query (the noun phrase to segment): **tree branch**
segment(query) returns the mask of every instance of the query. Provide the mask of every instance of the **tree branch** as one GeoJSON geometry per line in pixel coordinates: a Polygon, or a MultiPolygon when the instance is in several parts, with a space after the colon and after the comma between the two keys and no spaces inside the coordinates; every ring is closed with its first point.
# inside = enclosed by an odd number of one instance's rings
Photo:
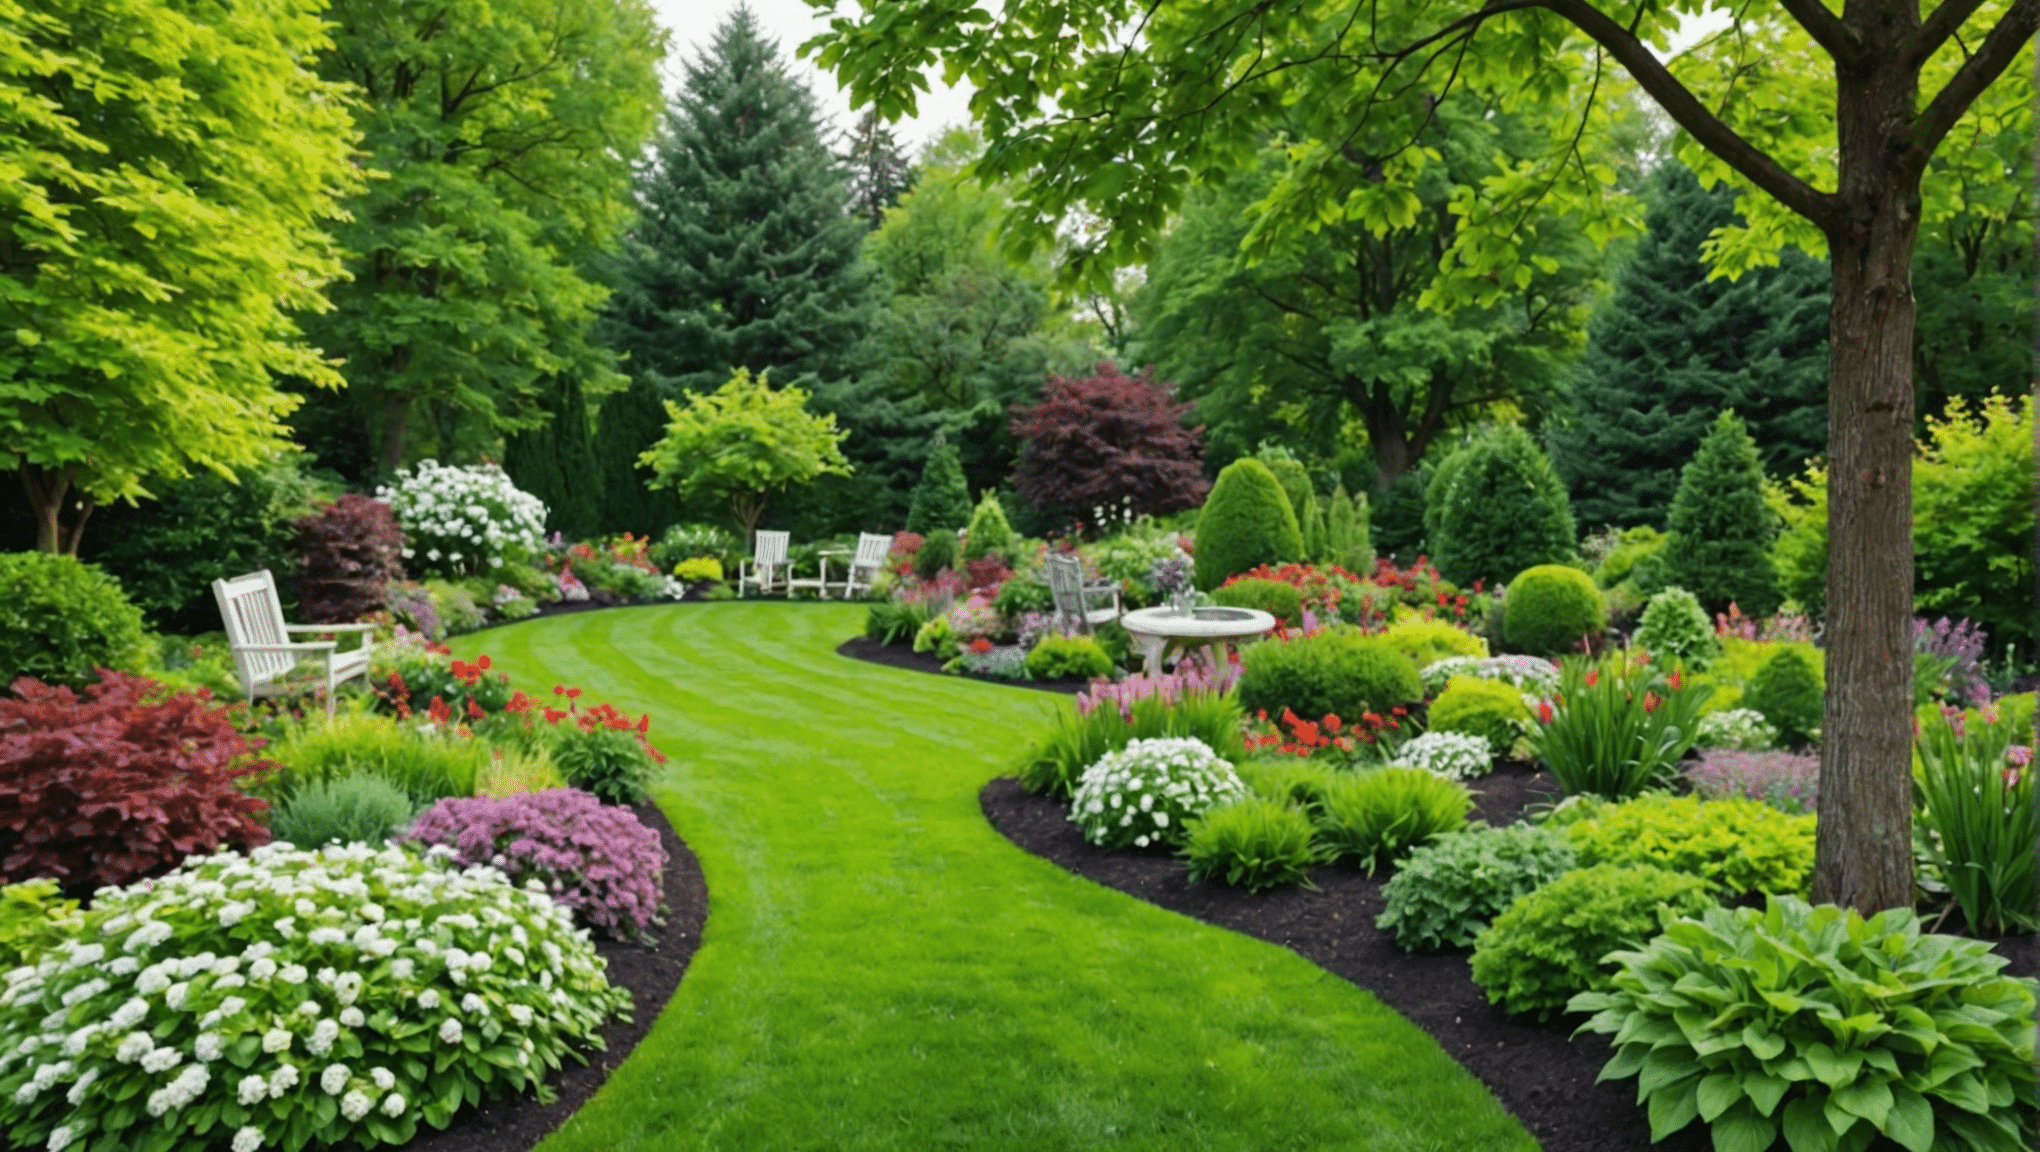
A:
{"type": "Polygon", "coordinates": [[[1922,65],[1950,38],[1956,35],[1962,26],[1981,6],[1983,0],[1945,0],[1925,19],[1915,36],[1908,57],[1915,68],[1922,65]]]}
{"type": "MultiPolygon", "coordinates": [[[[1861,55],[1861,41],[1855,30],[1825,4],[1825,0],[1779,0],[1780,4],[1808,33],[1819,45],[1838,61],[1849,62],[1858,60],[1861,55]]],[[[1968,0],[1949,0],[1951,4],[1968,0]]]]}
{"type": "MultiPolygon", "coordinates": [[[[1982,92],[2003,74],[2040,25],[2040,0],[2016,0],[1976,50],[1920,114],[1915,125],[1915,147],[1922,166],[1982,92]]],[[[1964,3],[1968,0],[1947,0],[1951,3],[1964,3]]]]}

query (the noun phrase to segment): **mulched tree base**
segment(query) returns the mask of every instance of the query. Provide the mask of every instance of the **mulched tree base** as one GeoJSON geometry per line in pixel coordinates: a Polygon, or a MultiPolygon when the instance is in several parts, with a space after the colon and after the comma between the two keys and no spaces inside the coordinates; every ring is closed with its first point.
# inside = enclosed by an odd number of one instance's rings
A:
{"type": "Polygon", "coordinates": [[[558,1095],[552,1103],[542,1104],[532,1095],[500,1099],[460,1113],[449,1128],[441,1132],[426,1128],[404,1149],[414,1152],[529,1152],[593,1096],[614,1069],[629,1056],[672,997],[700,942],[708,911],[708,894],[699,862],[654,804],[633,806],[642,823],[658,832],[669,859],[664,878],[664,895],[670,913],[653,946],[598,939],[596,949],[607,961],[609,981],[630,991],[634,1005],[630,1022],[613,1021],[600,1030],[607,1049],[587,1054],[588,1064],[567,1063],[549,1082],[558,1095]]]}

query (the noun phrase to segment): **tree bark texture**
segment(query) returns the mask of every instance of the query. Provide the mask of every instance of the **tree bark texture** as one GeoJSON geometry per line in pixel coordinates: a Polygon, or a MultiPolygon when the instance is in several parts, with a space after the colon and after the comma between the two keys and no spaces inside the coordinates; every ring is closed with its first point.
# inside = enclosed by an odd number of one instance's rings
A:
{"type": "Polygon", "coordinates": [[[90,496],[74,495],[70,478],[62,472],[24,463],[19,470],[21,482],[36,523],[37,551],[76,556],[85,525],[97,504],[90,496]],[[75,519],[66,525],[63,515],[67,499],[75,506],[75,519]]]}
{"type": "MultiPolygon", "coordinates": [[[[1829,559],[1825,705],[1821,757],[1821,810],[1813,891],[1815,901],[1845,904],[1865,912],[1913,905],[1911,741],[1913,572],[1911,486],[1913,392],[1912,357],[1916,311],[1910,272],[1919,219],[1922,164],[1913,145],[1918,75],[1898,54],[1872,54],[1838,67],[1839,188],[1827,231],[1833,261],[1829,453],[1829,559]]],[[[1902,2],[1871,0],[1879,33],[1908,37],[1918,26],[1917,10],[1902,2]]]]}

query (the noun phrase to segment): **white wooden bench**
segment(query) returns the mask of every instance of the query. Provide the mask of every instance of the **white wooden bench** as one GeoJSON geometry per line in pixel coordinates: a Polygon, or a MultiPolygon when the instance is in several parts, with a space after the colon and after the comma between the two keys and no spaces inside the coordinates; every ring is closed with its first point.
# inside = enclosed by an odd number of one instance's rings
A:
{"type": "Polygon", "coordinates": [[[289,695],[301,689],[287,677],[302,662],[315,662],[323,666],[326,709],[332,715],[337,685],[355,676],[366,677],[372,653],[364,635],[362,647],[343,653],[337,651],[337,640],[291,642],[291,633],[368,633],[376,624],[334,624],[293,626],[285,624],[272,573],[265,570],[233,578],[213,580],[212,587],[223,619],[238,678],[251,704],[257,697],[289,695]]]}

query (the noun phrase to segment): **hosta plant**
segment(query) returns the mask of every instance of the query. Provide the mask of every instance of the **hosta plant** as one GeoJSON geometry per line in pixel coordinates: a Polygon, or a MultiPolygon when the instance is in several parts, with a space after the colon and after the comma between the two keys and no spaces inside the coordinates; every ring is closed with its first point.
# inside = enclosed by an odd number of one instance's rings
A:
{"type": "Polygon", "coordinates": [[[628,993],[610,986],[588,938],[538,884],[515,888],[494,868],[459,870],[439,855],[357,846],[309,852],[276,846],[198,858],[150,884],[101,891],[76,935],[33,966],[7,972],[0,1000],[0,1128],[15,1147],[68,1152],[209,1152],[226,1144],[238,1151],[404,1144],[425,1124],[444,1128],[461,1106],[533,1090],[549,1097],[544,1077],[581,1046],[601,1047],[597,1027],[629,1006],[628,993]]]}
{"type": "Polygon", "coordinates": [[[1519,899],[1575,867],[1575,854],[1564,836],[1525,823],[1498,829],[1479,829],[1442,836],[1416,850],[1384,888],[1385,910],[1375,921],[1378,928],[1393,932],[1400,947],[1409,952],[1429,952],[1470,946],[1491,920],[1519,899]]]}
{"type": "Polygon", "coordinates": [[[487,573],[536,554],[543,543],[546,505],[521,489],[496,465],[457,467],[426,460],[397,475],[395,484],[378,489],[377,496],[390,504],[406,534],[405,567],[413,573],[454,578],[487,573]]]}
{"type": "Polygon", "coordinates": [[[1923,933],[1911,909],[1889,909],[1866,920],[1852,910],[1777,896],[1766,909],[1710,909],[1700,919],[1675,921],[1641,948],[1610,957],[1621,965],[1609,990],[1577,995],[1570,1009],[1595,1014],[1582,1029],[1612,1034],[1615,1052],[1600,1079],[1638,1078],[1639,1103],[1648,1105],[1654,1142],[1698,1120],[1709,1125],[1718,1152],[1764,1152],[1781,1136],[1791,1152],[1864,1150],[1882,1136],[1913,1152],[2028,1148],[2035,1135],[2034,981],[2004,976],[2006,962],[1983,941],[1923,933]]]}
{"type": "Polygon", "coordinates": [[[1152,844],[1181,845],[1189,833],[1188,822],[1214,806],[1246,798],[1250,794],[1231,765],[1201,740],[1190,738],[1135,739],[1085,769],[1072,798],[1070,820],[1080,825],[1090,843],[1108,847],[1146,847],[1152,844]]]}
{"type": "Polygon", "coordinates": [[[1493,768],[1494,754],[1487,739],[1482,736],[1457,732],[1432,731],[1417,736],[1401,746],[1395,754],[1395,764],[1417,768],[1454,780],[1465,780],[1487,775],[1493,768]]]}

